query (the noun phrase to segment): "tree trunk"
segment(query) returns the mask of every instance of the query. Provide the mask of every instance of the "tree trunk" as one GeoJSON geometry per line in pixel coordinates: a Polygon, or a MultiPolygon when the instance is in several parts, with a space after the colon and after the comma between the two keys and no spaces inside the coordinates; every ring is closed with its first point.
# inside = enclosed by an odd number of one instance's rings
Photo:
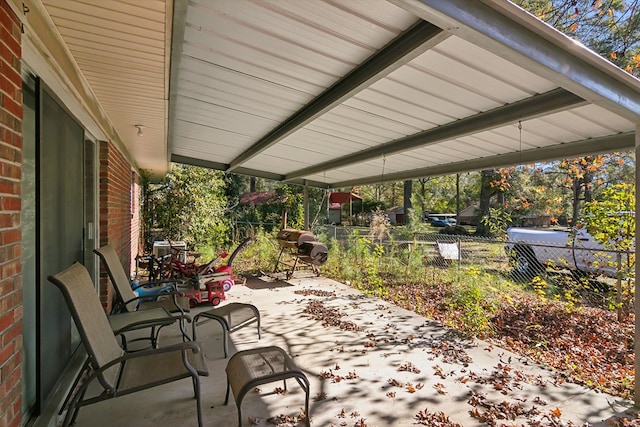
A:
{"type": "Polygon", "coordinates": [[[426,196],[426,182],[427,182],[426,178],[420,178],[419,181],[421,185],[421,210],[423,215],[424,215],[426,208],[425,202],[426,196]]]}
{"type": "Polygon", "coordinates": [[[581,179],[575,178],[572,185],[573,200],[572,207],[572,215],[571,226],[575,226],[577,222],[579,210],[580,203],[580,199],[581,179]]]}
{"type": "Polygon", "coordinates": [[[489,215],[490,209],[490,200],[496,190],[490,184],[495,180],[496,170],[483,170],[481,173],[481,187],[479,205],[479,210],[476,217],[477,222],[476,235],[483,236],[488,236],[490,232],[489,228],[483,224],[482,219],[483,218],[489,215]]]}
{"type": "Polygon", "coordinates": [[[584,203],[588,203],[593,201],[592,196],[592,191],[593,173],[589,171],[586,171],[584,175],[584,203]]]}
{"type": "Polygon", "coordinates": [[[456,224],[460,225],[460,174],[456,174],[456,224]]]}
{"type": "Polygon", "coordinates": [[[409,210],[412,209],[412,203],[411,199],[412,193],[412,180],[404,180],[404,195],[403,199],[404,205],[404,210],[405,224],[409,224],[410,221],[409,216],[409,210]]]}

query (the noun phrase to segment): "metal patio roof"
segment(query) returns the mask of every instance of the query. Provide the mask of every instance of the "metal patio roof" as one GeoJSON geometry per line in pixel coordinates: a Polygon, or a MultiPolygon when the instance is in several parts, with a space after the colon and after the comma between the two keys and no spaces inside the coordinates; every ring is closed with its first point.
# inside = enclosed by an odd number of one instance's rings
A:
{"type": "Polygon", "coordinates": [[[48,46],[42,28],[52,24],[69,59],[67,74],[75,69],[81,82],[62,81],[61,85],[74,88],[73,96],[97,125],[92,128],[98,138],[116,140],[138,165],[161,176],[174,161],[289,182],[336,188],[446,174],[634,148],[636,126],[640,123],[640,81],[506,0],[426,0],[204,0],[146,1],[45,0],[41,8],[36,0],[27,18],[25,61],[37,70],[37,52],[48,46]],[[144,137],[137,138],[135,124],[144,124],[144,137]],[[39,23],[31,14],[35,9],[43,17],[39,23]]]}

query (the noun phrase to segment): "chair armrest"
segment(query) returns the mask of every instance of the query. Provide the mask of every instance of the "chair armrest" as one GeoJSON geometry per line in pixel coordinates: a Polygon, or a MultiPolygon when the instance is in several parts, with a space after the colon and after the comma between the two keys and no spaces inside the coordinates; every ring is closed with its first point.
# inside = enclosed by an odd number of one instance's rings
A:
{"type": "Polygon", "coordinates": [[[194,341],[188,341],[158,348],[142,350],[137,352],[127,353],[122,356],[118,358],[119,362],[115,360],[104,366],[111,365],[136,357],[141,357],[163,353],[178,351],[184,352],[190,350],[195,354],[200,352],[201,348],[198,342],[194,341]]]}
{"type": "Polygon", "coordinates": [[[153,290],[153,288],[157,288],[161,290],[166,288],[162,285],[166,285],[171,284],[170,289],[171,288],[176,291],[176,281],[174,280],[160,280],[158,281],[149,281],[141,283],[135,286],[132,286],[132,290],[136,291],[135,290],[142,287],[150,287],[150,290],[153,290]]]}
{"type": "Polygon", "coordinates": [[[122,323],[119,329],[113,329],[115,335],[119,335],[131,331],[149,327],[164,326],[170,325],[182,319],[184,319],[190,322],[191,318],[185,319],[185,315],[173,315],[163,308],[156,308],[158,309],[122,313],[109,316],[109,321],[112,328],[119,327],[118,322],[122,323]]]}
{"type": "MultiPolygon", "coordinates": [[[[179,291],[170,291],[160,294],[157,295],[160,296],[174,296],[174,300],[176,300],[176,297],[183,296],[184,296],[184,293],[179,291]]],[[[138,300],[151,298],[150,297],[150,295],[142,295],[144,296],[139,296],[132,298],[128,300],[122,304],[127,305],[131,302],[137,301],[138,300]]]]}

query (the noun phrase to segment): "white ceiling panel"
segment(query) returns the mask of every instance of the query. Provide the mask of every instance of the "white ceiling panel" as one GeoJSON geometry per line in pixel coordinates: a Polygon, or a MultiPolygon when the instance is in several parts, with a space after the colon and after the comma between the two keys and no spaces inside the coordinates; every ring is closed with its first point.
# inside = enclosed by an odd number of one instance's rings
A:
{"type": "Polygon", "coordinates": [[[640,121],[640,82],[506,1],[489,0],[481,2],[421,0],[147,0],[143,1],[45,0],[44,4],[76,65],[126,148],[140,167],[166,173],[167,159],[294,182],[328,187],[430,176],[580,154],[595,150],[633,148],[631,135],[640,121]],[[145,124],[144,138],[138,140],[133,124],[145,124]]]}
{"type": "Polygon", "coordinates": [[[138,166],[157,175],[166,173],[168,167],[167,142],[167,105],[168,81],[167,77],[168,61],[166,24],[168,4],[163,0],[147,0],[140,2],[135,0],[107,1],[103,2],[92,0],[43,0],[43,4],[79,68],[106,115],[108,126],[115,129],[114,142],[134,158],[138,166]],[[136,123],[144,126],[143,136],[137,136],[136,123]]]}
{"type": "MultiPolygon", "coordinates": [[[[471,41],[465,40],[455,37],[450,37],[432,50],[445,57],[451,58],[456,63],[460,65],[454,68],[463,67],[468,67],[489,76],[530,96],[536,93],[541,93],[552,89],[557,86],[547,80],[542,78],[526,68],[511,62],[500,56],[476,45],[471,41]]],[[[480,84],[478,89],[487,88],[493,88],[494,83],[489,82],[487,86],[480,84]]],[[[483,83],[468,78],[466,83],[483,83]]]]}
{"type": "Polygon", "coordinates": [[[475,114],[479,111],[462,100],[450,98],[438,94],[434,84],[429,85],[425,85],[419,79],[415,80],[411,78],[416,73],[403,73],[403,76],[397,77],[408,77],[408,80],[387,78],[382,80],[371,86],[371,90],[373,90],[396,97],[412,105],[419,107],[424,110],[428,121],[438,124],[444,124],[457,119],[475,114]]]}

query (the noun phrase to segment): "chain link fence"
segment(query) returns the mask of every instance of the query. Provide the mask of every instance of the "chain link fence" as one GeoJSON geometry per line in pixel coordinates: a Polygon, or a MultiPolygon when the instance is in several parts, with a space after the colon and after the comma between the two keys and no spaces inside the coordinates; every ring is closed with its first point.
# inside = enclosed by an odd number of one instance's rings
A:
{"type": "MultiPolygon", "coordinates": [[[[618,307],[627,311],[632,305],[635,253],[591,248],[577,248],[540,243],[525,244],[498,239],[437,233],[408,233],[405,229],[391,228],[382,236],[371,236],[369,228],[323,226],[313,230],[314,234],[323,238],[334,239],[346,248],[355,243],[356,237],[366,237],[372,244],[381,244],[385,249],[383,262],[401,264],[410,258],[419,258],[425,266],[444,269],[456,268],[461,270],[470,268],[515,282],[536,291],[566,296],[571,295],[581,304],[610,308],[618,307]]],[[[464,280],[464,275],[460,275],[460,280],[464,280]]]]}

